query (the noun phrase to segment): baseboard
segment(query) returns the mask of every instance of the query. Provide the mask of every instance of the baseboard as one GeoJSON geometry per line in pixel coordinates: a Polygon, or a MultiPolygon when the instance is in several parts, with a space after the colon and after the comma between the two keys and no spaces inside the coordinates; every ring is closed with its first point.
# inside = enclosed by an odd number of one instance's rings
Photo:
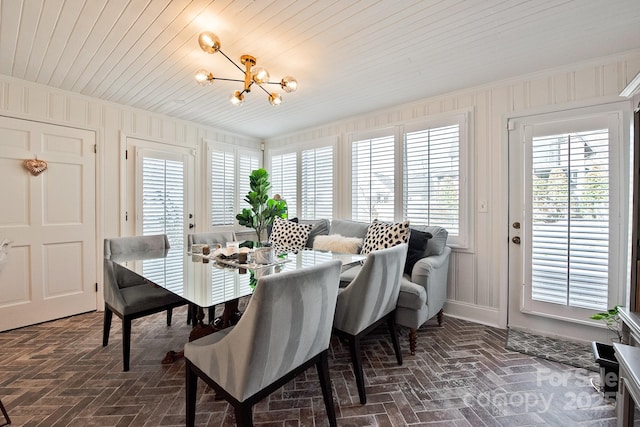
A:
{"type": "Polygon", "coordinates": [[[497,328],[501,328],[499,320],[500,318],[498,309],[488,307],[484,307],[461,302],[448,300],[445,305],[444,310],[445,316],[449,316],[463,320],[469,321],[497,328]]]}

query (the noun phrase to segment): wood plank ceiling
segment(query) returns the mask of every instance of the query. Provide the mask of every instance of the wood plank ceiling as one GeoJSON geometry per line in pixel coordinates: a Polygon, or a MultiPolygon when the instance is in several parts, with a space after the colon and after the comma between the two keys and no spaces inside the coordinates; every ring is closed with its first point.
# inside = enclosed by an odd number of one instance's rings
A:
{"type": "Polygon", "coordinates": [[[472,86],[588,59],[640,48],[640,0],[215,0],[0,0],[0,73],[18,78],[251,136],[265,138],[472,86]],[[242,74],[219,54],[209,55],[199,49],[196,36],[203,30],[213,31],[221,38],[223,51],[236,62],[242,54],[251,54],[270,72],[272,82],[293,74],[301,86],[296,94],[284,94],[281,106],[271,107],[264,92],[253,89],[240,108],[230,105],[228,98],[241,84],[221,81],[206,87],[198,86],[193,77],[196,70],[205,67],[219,77],[242,78],[242,74]]]}

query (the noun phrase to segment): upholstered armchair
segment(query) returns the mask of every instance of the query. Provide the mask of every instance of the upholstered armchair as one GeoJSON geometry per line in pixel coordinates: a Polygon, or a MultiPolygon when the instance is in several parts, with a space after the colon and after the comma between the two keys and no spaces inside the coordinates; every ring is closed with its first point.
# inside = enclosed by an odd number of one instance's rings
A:
{"type": "Polygon", "coordinates": [[[197,382],[198,376],[234,407],[237,426],[252,426],[252,406],[315,363],[318,372],[330,426],[336,426],[336,421],[328,365],[328,352],[339,284],[341,261],[332,261],[302,269],[264,276],[260,278],[244,313],[237,325],[185,344],[186,372],[186,426],[194,426],[195,421],[197,382]]]}
{"type": "Polygon", "coordinates": [[[398,364],[402,365],[402,360],[395,323],[395,313],[407,251],[407,244],[401,244],[389,248],[377,250],[369,253],[362,267],[355,278],[341,291],[338,297],[334,322],[334,330],[337,335],[348,339],[355,378],[361,403],[365,404],[366,400],[360,343],[361,339],[381,323],[387,322],[398,364]]]}
{"type": "Polygon", "coordinates": [[[130,366],[130,348],[132,320],[167,310],[167,325],[171,326],[172,308],[187,304],[186,300],[161,287],[151,284],[141,276],[111,261],[110,258],[131,253],[142,252],[157,253],[169,249],[169,243],[166,235],[155,235],[151,236],[141,236],[104,239],[104,291],[105,307],[103,333],[103,347],[108,345],[112,317],[114,313],[122,319],[123,371],[128,371],[130,366]]]}
{"type": "Polygon", "coordinates": [[[415,263],[410,275],[405,275],[402,281],[400,293],[396,310],[396,324],[409,328],[410,351],[412,355],[416,353],[417,341],[417,330],[430,319],[437,317],[438,326],[442,326],[444,309],[447,296],[447,285],[451,248],[447,246],[448,230],[438,226],[415,226],[420,231],[427,232],[433,236],[428,241],[425,256],[415,263]]]}

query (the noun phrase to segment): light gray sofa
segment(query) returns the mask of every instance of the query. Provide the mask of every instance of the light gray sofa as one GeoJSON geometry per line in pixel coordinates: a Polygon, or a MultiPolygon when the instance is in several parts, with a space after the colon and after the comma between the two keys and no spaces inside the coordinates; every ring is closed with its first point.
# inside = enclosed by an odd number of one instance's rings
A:
{"type": "MultiPolygon", "coordinates": [[[[405,274],[402,281],[396,311],[396,324],[409,328],[410,348],[411,354],[415,354],[417,343],[417,329],[428,320],[437,315],[438,325],[442,325],[443,315],[443,307],[446,299],[449,258],[452,249],[446,245],[448,234],[446,229],[436,226],[413,226],[414,229],[431,233],[432,237],[427,244],[426,256],[415,263],[410,275],[405,274]]],[[[367,232],[369,223],[338,219],[331,221],[326,219],[311,221],[301,220],[300,223],[308,223],[313,225],[307,244],[308,247],[312,247],[316,235],[337,234],[347,237],[355,237],[364,238],[367,232]]],[[[342,272],[341,281],[350,282],[356,275],[361,267],[355,267],[342,272]]]]}

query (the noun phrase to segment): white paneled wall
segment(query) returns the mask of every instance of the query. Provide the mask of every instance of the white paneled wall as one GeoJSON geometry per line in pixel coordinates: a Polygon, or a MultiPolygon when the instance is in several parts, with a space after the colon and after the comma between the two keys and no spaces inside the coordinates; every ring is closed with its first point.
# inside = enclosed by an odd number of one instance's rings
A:
{"type": "MultiPolygon", "coordinates": [[[[122,135],[158,142],[190,147],[200,152],[203,139],[252,148],[259,148],[260,141],[254,138],[230,134],[208,127],[147,112],[95,99],[0,75],[0,115],[87,129],[96,131],[98,136],[98,207],[98,224],[97,238],[100,243],[103,238],[129,234],[130,230],[120,230],[124,213],[120,192],[123,175],[121,171],[121,139],[122,135]]],[[[196,211],[204,217],[204,196],[195,198],[201,206],[196,206],[196,211]]],[[[98,243],[98,254],[102,257],[102,244],[98,243]]]]}
{"type": "MultiPolygon", "coordinates": [[[[328,137],[338,137],[341,145],[341,156],[348,156],[347,137],[349,133],[385,127],[434,115],[472,107],[474,120],[471,139],[474,157],[472,191],[474,246],[468,250],[454,250],[451,258],[447,313],[492,325],[506,326],[507,253],[508,245],[508,181],[506,118],[510,116],[554,111],[579,106],[615,101],[619,93],[640,70],[640,51],[619,55],[533,75],[473,88],[387,109],[288,135],[267,140],[266,144],[268,149],[328,137]],[[488,201],[488,212],[477,212],[478,201],[488,201]]],[[[351,183],[340,182],[337,188],[344,188],[351,183]]],[[[339,216],[349,216],[348,212],[341,212],[339,216]]]]}

